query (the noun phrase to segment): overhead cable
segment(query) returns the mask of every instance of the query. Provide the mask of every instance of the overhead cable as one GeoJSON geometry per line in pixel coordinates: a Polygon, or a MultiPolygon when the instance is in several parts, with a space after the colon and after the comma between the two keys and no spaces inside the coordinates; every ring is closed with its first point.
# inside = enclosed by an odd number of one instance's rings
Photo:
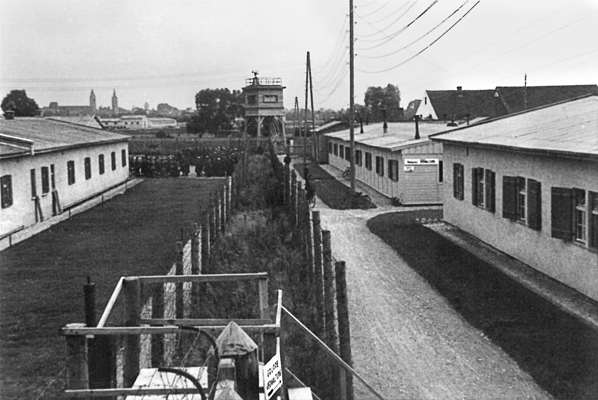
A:
{"type": "Polygon", "coordinates": [[[412,41],[403,46],[396,50],[391,52],[379,55],[371,56],[361,54],[360,57],[370,59],[376,59],[388,57],[396,54],[410,47],[414,44],[418,42],[432,33],[438,28],[460,11],[470,0],[466,0],[456,9],[450,14],[432,28],[423,34],[419,36],[412,41]]]}
{"type": "Polygon", "coordinates": [[[475,4],[456,21],[439,36],[425,47],[413,55],[409,57],[401,62],[397,64],[387,68],[379,70],[359,70],[360,72],[367,73],[380,73],[389,71],[397,68],[407,63],[423,53],[433,46],[437,42],[443,37],[459,23],[479,4],[481,0],[478,0],[475,4]]]}
{"type": "Polygon", "coordinates": [[[387,43],[391,41],[407,29],[412,25],[430,10],[434,5],[438,3],[438,0],[434,0],[431,4],[418,15],[415,18],[402,28],[395,32],[383,38],[381,42],[375,45],[363,48],[357,50],[368,50],[380,47],[387,43]]]}

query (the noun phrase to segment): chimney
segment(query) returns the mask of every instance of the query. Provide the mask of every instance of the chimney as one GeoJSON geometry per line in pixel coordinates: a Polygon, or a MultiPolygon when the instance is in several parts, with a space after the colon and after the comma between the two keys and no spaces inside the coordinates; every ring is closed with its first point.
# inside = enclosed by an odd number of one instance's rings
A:
{"type": "Polygon", "coordinates": [[[419,121],[420,115],[416,115],[414,116],[415,126],[415,138],[416,140],[420,139],[419,128],[419,121]]]}
{"type": "Polygon", "coordinates": [[[460,91],[458,92],[462,91],[462,86],[457,86],[457,91],[460,91]]]}
{"type": "Polygon", "coordinates": [[[388,130],[388,126],[386,121],[384,121],[383,126],[383,133],[386,134],[388,130]]]}
{"type": "Polygon", "coordinates": [[[15,111],[13,110],[6,110],[4,114],[4,118],[7,120],[13,120],[15,116],[15,111]]]}
{"type": "Polygon", "coordinates": [[[470,124],[470,114],[468,114],[470,113],[466,114],[466,121],[468,127],[470,124]]]}

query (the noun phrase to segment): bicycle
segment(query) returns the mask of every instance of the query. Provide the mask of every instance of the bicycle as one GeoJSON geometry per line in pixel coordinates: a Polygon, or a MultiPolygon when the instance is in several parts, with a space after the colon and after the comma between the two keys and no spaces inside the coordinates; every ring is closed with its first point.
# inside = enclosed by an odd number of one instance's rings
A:
{"type": "Polygon", "coordinates": [[[342,173],[342,177],[345,178],[350,178],[351,176],[351,168],[349,165],[342,173]]]}

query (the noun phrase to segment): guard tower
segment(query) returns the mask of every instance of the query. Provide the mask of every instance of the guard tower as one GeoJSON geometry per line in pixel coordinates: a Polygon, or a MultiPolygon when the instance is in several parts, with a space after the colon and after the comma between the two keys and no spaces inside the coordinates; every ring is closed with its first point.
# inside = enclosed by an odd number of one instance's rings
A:
{"type": "Polygon", "coordinates": [[[246,79],[245,86],[243,89],[245,100],[244,106],[245,110],[245,129],[244,134],[259,137],[265,136],[278,137],[284,141],[285,137],[285,112],[283,102],[283,90],[285,89],[280,78],[270,78],[258,77],[258,71],[252,71],[254,77],[246,79]]]}

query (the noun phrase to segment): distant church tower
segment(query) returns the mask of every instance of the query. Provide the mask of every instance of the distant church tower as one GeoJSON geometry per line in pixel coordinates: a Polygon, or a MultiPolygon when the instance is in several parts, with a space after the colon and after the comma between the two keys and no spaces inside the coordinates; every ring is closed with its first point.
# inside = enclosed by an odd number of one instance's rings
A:
{"type": "Polygon", "coordinates": [[[92,89],[90,94],[89,101],[90,112],[91,114],[95,114],[97,110],[96,105],[96,97],[93,89],[92,89]]]}
{"type": "Polygon", "coordinates": [[[112,101],[112,111],[114,114],[118,114],[119,113],[118,100],[115,89],[113,90],[112,101]]]}

